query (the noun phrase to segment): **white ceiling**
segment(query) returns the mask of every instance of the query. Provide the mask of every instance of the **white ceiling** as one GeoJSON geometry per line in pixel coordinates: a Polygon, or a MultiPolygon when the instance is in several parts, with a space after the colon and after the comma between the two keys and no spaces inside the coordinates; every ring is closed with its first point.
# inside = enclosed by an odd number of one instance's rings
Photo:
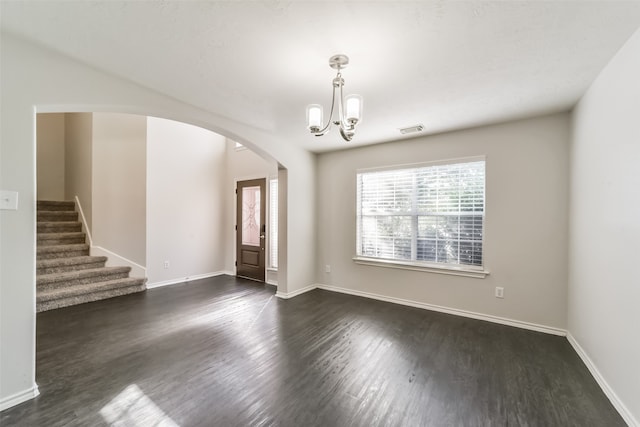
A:
{"type": "Polygon", "coordinates": [[[609,60],[640,25],[640,1],[503,1],[493,2],[431,1],[303,2],[274,0],[260,2],[118,1],[0,1],[2,28],[116,75],[121,76],[195,106],[269,132],[285,141],[316,152],[400,139],[398,128],[423,123],[427,134],[570,109],[609,60]],[[328,67],[328,58],[335,53],[347,53],[352,63],[343,72],[346,93],[360,93],[364,99],[364,117],[352,143],[342,141],[337,131],[316,139],[305,128],[305,105],[320,102],[328,113],[334,71],[328,67]]]}

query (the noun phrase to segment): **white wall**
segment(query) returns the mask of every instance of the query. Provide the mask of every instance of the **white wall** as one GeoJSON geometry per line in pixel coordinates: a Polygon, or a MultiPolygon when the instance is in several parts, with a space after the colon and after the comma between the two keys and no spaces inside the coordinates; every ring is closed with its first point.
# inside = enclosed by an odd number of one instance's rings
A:
{"type": "Polygon", "coordinates": [[[337,152],[319,155],[318,165],[318,259],[316,267],[319,283],[382,295],[562,329],[566,328],[567,274],[568,181],[569,114],[558,114],[544,117],[337,152]],[[354,264],[356,233],[356,169],[442,160],[470,156],[486,156],[486,209],[484,262],[491,275],[481,279],[354,264]],[[504,287],[504,300],[493,297],[495,286],[504,287]],[[324,273],[325,264],[331,265],[331,273],[324,273]]]}
{"type": "Polygon", "coordinates": [[[640,272],[637,268],[640,237],[640,78],[640,29],[632,37],[601,73],[575,108],[573,115],[573,138],[571,152],[571,215],[569,277],[569,331],[621,402],[618,408],[630,425],[640,425],[640,337],[638,333],[640,322],[640,272]]]}
{"type": "Polygon", "coordinates": [[[92,216],[92,229],[93,245],[100,247],[142,266],[146,263],[146,117],[137,115],[106,113],[93,113],[92,216]]]}
{"type": "Polygon", "coordinates": [[[65,175],[65,118],[64,114],[58,113],[50,113],[46,114],[38,114],[37,119],[37,193],[38,200],[54,200],[58,201],[65,200],[65,185],[64,181],[65,175]]]}
{"type": "Polygon", "coordinates": [[[71,113],[65,115],[65,200],[74,200],[76,196],[80,202],[87,223],[86,225],[90,230],[92,226],[92,147],[93,117],[91,113],[71,113]]]}
{"type": "Polygon", "coordinates": [[[148,166],[147,175],[148,189],[147,204],[147,273],[149,286],[220,272],[224,269],[226,247],[224,238],[225,214],[224,193],[226,189],[225,162],[225,138],[208,130],[173,121],[149,117],[147,123],[148,130],[147,151],[148,166]],[[169,268],[164,268],[164,261],[169,261],[169,268]]]}
{"type": "Polygon", "coordinates": [[[236,217],[236,199],[235,190],[237,181],[260,178],[267,178],[267,194],[269,190],[268,180],[271,178],[277,178],[278,169],[277,162],[266,160],[249,149],[236,150],[235,146],[235,142],[231,140],[226,140],[226,182],[224,192],[224,202],[226,223],[225,228],[225,240],[227,248],[225,262],[225,270],[229,272],[235,272],[236,248],[236,235],[235,231],[236,217]]]}
{"type": "MultiPolygon", "coordinates": [[[[261,155],[274,158],[287,169],[290,181],[297,184],[287,186],[288,194],[281,199],[289,201],[283,214],[287,215],[288,238],[280,243],[288,245],[289,252],[280,248],[279,291],[287,292],[305,287],[314,282],[315,248],[310,242],[315,241],[315,156],[252,125],[226,118],[222,115],[202,110],[117,77],[103,73],[52,51],[42,48],[3,32],[0,38],[0,85],[2,89],[0,100],[0,189],[19,191],[20,205],[18,211],[0,211],[0,407],[9,406],[33,396],[35,392],[35,211],[36,191],[35,112],[79,112],[106,111],[147,115],[169,118],[209,129],[243,143],[261,155]],[[283,255],[290,258],[288,267],[283,255]]],[[[225,111],[225,99],[220,99],[217,111],[225,111]]]]}

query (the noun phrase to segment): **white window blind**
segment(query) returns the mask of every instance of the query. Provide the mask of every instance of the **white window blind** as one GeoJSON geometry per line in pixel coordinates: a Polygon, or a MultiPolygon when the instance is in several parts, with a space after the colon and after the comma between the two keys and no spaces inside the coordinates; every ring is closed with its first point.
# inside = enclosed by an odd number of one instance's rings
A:
{"type": "Polygon", "coordinates": [[[477,266],[483,267],[483,237],[485,186],[485,162],[485,160],[357,173],[357,256],[416,262],[428,264],[477,266]]]}
{"type": "Polygon", "coordinates": [[[271,179],[269,182],[269,224],[269,264],[271,268],[278,268],[278,179],[271,179]]]}

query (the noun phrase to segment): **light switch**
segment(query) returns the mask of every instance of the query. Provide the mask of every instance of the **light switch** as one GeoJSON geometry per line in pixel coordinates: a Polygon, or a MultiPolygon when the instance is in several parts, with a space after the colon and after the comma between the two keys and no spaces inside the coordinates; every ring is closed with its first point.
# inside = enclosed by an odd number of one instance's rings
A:
{"type": "Polygon", "coordinates": [[[18,192],[12,191],[0,190],[0,210],[18,210],[18,192]]]}

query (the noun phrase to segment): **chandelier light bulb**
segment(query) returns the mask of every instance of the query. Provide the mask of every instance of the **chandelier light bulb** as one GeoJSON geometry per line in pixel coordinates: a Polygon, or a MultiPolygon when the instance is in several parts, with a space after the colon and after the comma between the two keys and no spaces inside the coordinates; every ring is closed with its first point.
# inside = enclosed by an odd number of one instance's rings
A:
{"type": "Polygon", "coordinates": [[[312,104],[307,107],[307,118],[308,128],[313,132],[317,132],[322,128],[323,124],[323,106],[316,104],[312,104]]]}
{"type": "Polygon", "coordinates": [[[345,118],[347,122],[354,125],[360,122],[362,114],[362,97],[359,95],[353,94],[349,95],[345,98],[346,108],[345,118]]]}

